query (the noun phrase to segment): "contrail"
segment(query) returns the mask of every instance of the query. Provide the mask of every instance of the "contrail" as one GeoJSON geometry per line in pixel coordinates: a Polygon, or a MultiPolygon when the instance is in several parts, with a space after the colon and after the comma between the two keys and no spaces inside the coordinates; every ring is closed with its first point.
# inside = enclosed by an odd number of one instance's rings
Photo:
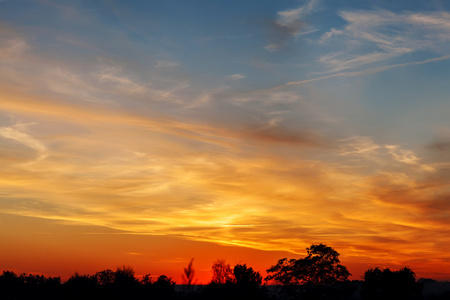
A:
{"type": "Polygon", "coordinates": [[[443,56],[422,61],[411,62],[386,66],[371,68],[363,70],[357,71],[347,72],[343,72],[316,78],[314,78],[298,81],[289,82],[284,84],[270,89],[272,90],[276,90],[293,85],[299,85],[303,84],[322,80],[330,78],[339,77],[350,77],[378,73],[389,69],[402,67],[412,65],[418,65],[450,59],[450,55],[445,55],[447,56],[443,56]]]}

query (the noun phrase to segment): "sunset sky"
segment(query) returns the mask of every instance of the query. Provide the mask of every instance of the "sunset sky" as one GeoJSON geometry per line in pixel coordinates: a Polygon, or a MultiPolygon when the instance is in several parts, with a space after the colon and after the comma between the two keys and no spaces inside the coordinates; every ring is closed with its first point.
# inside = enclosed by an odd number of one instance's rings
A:
{"type": "Polygon", "coordinates": [[[358,280],[369,267],[410,267],[420,277],[450,280],[450,2],[445,0],[357,1],[179,0],[117,1],[0,0],[0,269],[67,277],[76,271],[83,274],[126,265],[134,267],[136,274],[169,275],[180,284],[182,271],[193,257],[198,283],[208,283],[212,261],[223,257],[232,265],[243,262],[266,275],[265,270],[282,257],[303,258],[306,246],[323,242],[338,251],[342,262],[358,280]]]}

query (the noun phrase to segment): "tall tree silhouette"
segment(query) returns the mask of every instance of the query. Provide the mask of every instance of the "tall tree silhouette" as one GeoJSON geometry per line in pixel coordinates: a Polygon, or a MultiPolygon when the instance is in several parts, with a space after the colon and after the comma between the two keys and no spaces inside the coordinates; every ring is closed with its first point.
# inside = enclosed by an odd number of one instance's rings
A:
{"type": "Polygon", "coordinates": [[[211,283],[214,284],[223,284],[230,283],[234,282],[234,278],[232,270],[229,264],[228,265],[224,259],[220,259],[213,263],[212,267],[213,275],[211,283]]]}
{"type": "Polygon", "coordinates": [[[194,258],[192,258],[187,268],[184,268],[184,274],[182,274],[182,277],[183,283],[189,286],[194,283],[195,270],[193,268],[193,262],[194,258]]]}
{"type": "Polygon", "coordinates": [[[347,280],[350,275],[346,267],[340,264],[339,253],[329,246],[323,244],[313,245],[306,249],[307,251],[307,256],[302,259],[290,259],[284,258],[279,260],[276,265],[273,266],[267,270],[268,275],[264,280],[273,280],[284,285],[301,284],[324,285],[328,285],[347,280]]]}

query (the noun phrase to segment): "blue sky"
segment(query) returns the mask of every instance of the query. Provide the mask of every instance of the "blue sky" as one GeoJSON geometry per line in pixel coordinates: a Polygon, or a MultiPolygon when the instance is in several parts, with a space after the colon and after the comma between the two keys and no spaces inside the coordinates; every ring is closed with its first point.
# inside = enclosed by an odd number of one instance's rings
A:
{"type": "MultiPolygon", "coordinates": [[[[96,226],[121,232],[151,236],[175,236],[180,239],[270,251],[301,253],[312,242],[325,242],[340,248],[344,258],[359,270],[382,261],[388,266],[412,265],[425,275],[448,279],[449,256],[443,249],[450,245],[448,226],[450,187],[448,183],[450,135],[449,113],[450,43],[450,4],[443,1],[38,1],[0,0],[0,147],[1,177],[0,213],[18,218],[25,217],[80,226],[96,226]]],[[[184,257],[176,263],[190,262],[190,257],[184,257]]],[[[128,253],[145,253],[138,249],[128,253]]]]}

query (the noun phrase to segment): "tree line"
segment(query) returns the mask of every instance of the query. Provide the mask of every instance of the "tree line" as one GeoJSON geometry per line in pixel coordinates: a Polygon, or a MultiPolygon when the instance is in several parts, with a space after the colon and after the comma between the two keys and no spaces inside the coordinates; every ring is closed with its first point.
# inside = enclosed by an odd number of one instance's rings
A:
{"type": "MultiPolygon", "coordinates": [[[[115,271],[107,269],[91,275],[74,273],[66,282],[62,283],[60,277],[48,277],[23,273],[18,275],[10,271],[4,271],[0,276],[0,299],[169,299],[232,299],[236,300],[243,299],[281,300],[286,299],[327,299],[370,300],[381,299],[386,300],[395,299],[404,300],[423,299],[420,286],[413,271],[407,267],[396,270],[374,268],[366,271],[361,281],[349,281],[350,272],[340,262],[338,252],[324,244],[314,244],[307,248],[307,256],[299,259],[281,259],[267,270],[267,275],[264,279],[259,272],[244,264],[237,264],[233,267],[221,258],[212,264],[212,279],[208,285],[196,285],[195,272],[192,259],[182,273],[183,285],[176,285],[173,279],[163,274],[155,279],[149,274],[137,278],[132,267],[126,266],[118,267],[115,271]]],[[[449,299],[450,291],[433,299],[449,299]]]]}

